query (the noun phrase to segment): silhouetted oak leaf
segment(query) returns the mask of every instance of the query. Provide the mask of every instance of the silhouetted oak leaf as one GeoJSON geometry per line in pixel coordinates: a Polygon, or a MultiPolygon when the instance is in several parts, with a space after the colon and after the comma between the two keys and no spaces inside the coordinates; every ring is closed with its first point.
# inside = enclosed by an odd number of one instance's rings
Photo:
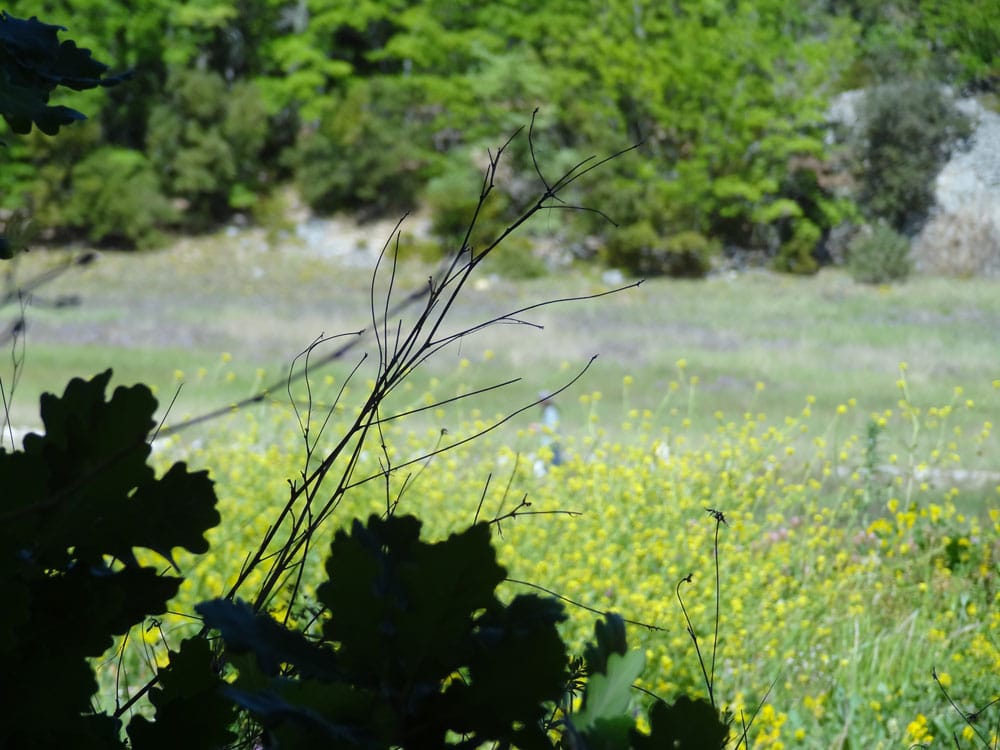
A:
{"type": "Polygon", "coordinates": [[[566,618],[562,605],[554,600],[533,595],[518,595],[509,605],[490,608],[477,618],[474,637],[475,646],[468,663],[468,681],[450,685],[444,696],[454,702],[454,722],[451,728],[459,732],[478,732],[482,739],[499,738],[511,735],[517,727],[535,724],[545,715],[545,702],[558,700],[564,691],[567,674],[567,654],[556,624],[566,618]]]}
{"type": "Polygon", "coordinates": [[[52,106],[48,104],[50,93],[59,86],[79,90],[115,85],[130,77],[130,73],[106,78],[107,66],[93,58],[90,50],[78,47],[72,40],[59,41],[58,34],[64,27],[43,23],[34,18],[21,19],[0,11],[0,113],[16,133],[29,133],[33,124],[48,135],[56,135],[60,127],[86,118],[82,113],[65,106],[52,106]]]}
{"type": "Polygon", "coordinates": [[[672,705],[658,700],[649,708],[650,734],[646,735],[637,731],[633,732],[633,747],[637,750],[660,750],[664,748],[674,748],[678,750],[721,750],[728,740],[729,728],[722,720],[717,710],[708,702],[703,699],[694,699],[682,694],[672,705]]]}
{"type": "Polygon", "coordinates": [[[197,604],[195,609],[203,618],[206,625],[220,633],[228,649],[236,653],[254,653],[262,674],[272,677],[278,675],[282,665],[290,665],[295,667],[299,675],[306,677],[314,676],[329,680],[338,679],[340,672],[336,654],[330,649],[307,640],[301,633],[284,627],[267,614],[256,613],[247,602],[217,599],[197,604]]]}
{"type": "Polygon", "coordinates": [[[212,646],[204,637],[193,637],[182,642],[179,651],[171,651],[168,665],[158,671],[159,685],[150,691],[150,701],[156,709],[154,722],[141,715],[130,721],[128,732],[133,750],[174,750],[178,747],[208,750],[229,745],[237,737],[230,729],[236,715],[235,705],[223,695],[222,689],[226,684],[220,677],[216,667],[212,646]]]}
{"type": "Polygon", "coordinates": [[[419,541],[420,521],[407,515],[384,520],[372,515],[365,527],[356,521],[350,535],[342,531],[336,535],[326,567],[330,579],[317,590],[318,598],[330,609],[330,618],[324,627],[325,638],[341,645],[338,652],[351,672],[402,685],[439,681],[455,671],[467,653],[474,612],[495,605],[495,587],[505,578],[505,570],[497,564],[485,523],[448,536],[446,540],[431,544],[419,541]]]}

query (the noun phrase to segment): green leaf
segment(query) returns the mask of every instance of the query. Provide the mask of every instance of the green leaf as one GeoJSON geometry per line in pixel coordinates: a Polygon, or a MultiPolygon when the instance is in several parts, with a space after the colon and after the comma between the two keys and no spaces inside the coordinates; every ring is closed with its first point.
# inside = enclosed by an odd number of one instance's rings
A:
{"type": "Polygon", "coordinates": [[[632,685],[642,672],[645,661],[645,653],[636,649],[625,654],[614,653],[609,656],[606,673],[592,673],[588,679],[583,708],[572,717],[574,725],[579,731],[585,731],[594,725],[599,719],[613,719],[626,713],[631,699],[632,685]]]}
{"type": "Polygon", "coordinates": [[[213,484],[206,471],[189,472],[184,462],[175,463],[159,480],[144,483],[137,488],[128,505],[131,517],[123,520],[131,524],[133,530],[129,544],[147,548],[160,554],[178,569],[172,557],[172,548],[182,547],[190,552],[200,554],[208,551],[210,545],[204,535],[205,531],[219,524],[221,517],[215,507],[213,484]]]}
{"type": "Polygon", "coordinates": [[[11,81],[5,71],[0,70],[0,113],[14,132],[20,134],[30,133],[33,122],[46,135],[56,135],[61,127],[87,118],[79,111],[61,105],[48,106],[48,94],[45,88],[21,85],[11,81]]]}
{"type": "Polygon", "coordinates": [[[558,700],[565,686],[567,655],[555,624],[566,618],[561,604],[554,600],[533,595],[518,595],[508,607],[496,607],[483,613],[476,621],[473,650],[468,662],[468,682],[451,684],[445,697],[455,702],[456,718],[452,727],[459,732],[480,732],[484,737],[501,738],[512,726],[540,721],[543,715],[545,702],[558,700]]]}
{"type": "Polygon", "coordinates": [[[589,729],[583,733],[585,744],[587,750],[631,750],[631,738],[635,725],[634,719],[629,715],[623,715],[612,718],[598,718],[589,729]]]}
{"type": "Polygon", "coordinates": [[[615,653],[623,655],[628,651],[624,618],[614,613],[608,612],[600,619],[595,622],[594,642],[587,644],[583,655],[590,672],[606,673],[608,658],[615,653]]]}
{"type": "Polygon", "coordinates": [[[225,695],[237,705],[255,715],[271,732],[274,738],[274,746],[287,750],[310,750],[317,747],[379,747],[371,741],[372,732],[363,725],[371,716],[371,701],[344,684],[321,684],[309,681],[290,680],[281,683],[279,691],[249,692],[234,688],[226,688],[225,695]]]}
{"type": "Polygon", "coordinates": [[[39,22],[37,18],[19,19],[1,11],[0,16],[0,113],[16,133],[27,134],[34,123],[45,134],[56,135],[60,127],[86,118],[83,114],[69,107],[48,105],[49,95],[57,87],[64,86],[78,91],[103,86],[117,85],[130,74],[105,78],[107,66],[92,58],[90,50],[80,48],[71,40],[59,42],[58,33],[63,27],[39,22]]]}
{"type": "Polygon", "coordinates": [[[42,463],[33,472],[47,492],[52,506],[37,530],[34,546],[40,563],[58,566],[65,565],[69,551],[79,560],[97,564],[107,554],[134,566],[133,548],[142,547],[157,551],[173,564],[171,550],[178,546],[200,554],[208,549],[203,533],[220,522],[213,486],[206,472],[188,472],[183,463],[174,464],[160,480],[146,463],[151,448],[145,440],[152,427],[156,402],[147,386],[119,387],[107,403],[103,395],[111,376],[110,369],[87,382],[75,377],[68,385],[62,397],[44,393],[41,400],[41,416],[46,429],[45,435],[30,434],[24,438],[25,453],[42,463]]]}
{"type": "Polygon", "coordinates": [[[237,653],[253,652],[261,670],[267,676],[277,676],[283,664],[297,667],[299,674],[307,677],[316,676],[331,680],[341,676],[337,658],[333,651],[310,642],[301,633],[287,629],[266,614],[255,613],[247,602],[216,599],[196,605],[195,609],[204,619],[206,626],[218,631],[229,649],[237,653]]]}
{"type": "Polygon", "coordinates": [[[108,67],[92,58],[90,50],[78,48],[72,39],[59,43],[58,31],[66,31],[65,27],[40,22],[35,16],[27,20],[14,17],[2,10],[0,14],[0,44],[5,55],[9,55],[24,71],[56,85],[66,85],[78,90],[99,86],[108,67]]]}
{"type": "MultiPolygon", "coordinates": [[[[117,728],[110,718],[91,715],[91,697],[98,688],[88,659],[102,655],[112,644],[112,640],[151,615],[163,613],[183,580],[139,564],[132,551],[140,546],[167,556],[176,545],[204,552],[204,532],[218,521],[213,488],[204,472],[191,473],[178,463],[160,480],[146,463],[150,450],[147,440],[156,403],[147,387],[117,388],[110,400],[104,398],[111,370],[88,380],[72,379],[61,397],[46,393],[40,402],[45,433],[25,436],[23,452],[0,451],[0,472],[5,482],[0,506],[0,586],[6,605],[0,623],[0,655],[9,682],[20,687],[8,697],[7,710],[23,719],[24,729],[14,728],[11,736],[0,721],[0,747],[118,747],[117,728]],[[111,726],[113,741],[97,737],[111,726]]],[[[189,674],[179,666],[177,675],[189,674]]]]}

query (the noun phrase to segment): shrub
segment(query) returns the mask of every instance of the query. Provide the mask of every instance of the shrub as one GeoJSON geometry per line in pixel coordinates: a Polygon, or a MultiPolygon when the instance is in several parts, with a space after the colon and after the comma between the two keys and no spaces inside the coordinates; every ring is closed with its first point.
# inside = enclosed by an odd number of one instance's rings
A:
{"type": "Polygon", "coordinates": [[[160,186],[151,164],[143,154],[133,150],[106,146],[95,151],[74,167],[72,174],[73,191],[64,209],[65,220],[72,225],[80,227],[92,242],[119,244],[141,247],[148,246],[156,241],[158,227],[175,215],[172,208],[160,191],[160,186]]]}
{"type": "Polygon", "coordinates": [[[902,280],[908,276],[911,270],[911,262],[909,257],[910,241],[887,225],[880,223],[873,227],[859,233],[852,241],[848,249],[848,270],[855,280],[863,283],[878,284],[902,280]]]}
{"type": "MultiPolygon", "coordinates": [[[[482,187],[482,174],[474,168],[471,158],[453,160],[454,168],[448,168],[428,182],[423,192],[423,200],[431,215],[431,233],[443,241],[442,251],[446,252],[461,243],[468,226],[468,218],[476,208],[482,187]]],[[[470,238],[470,244],[475,246],[495,238],[505,227],[505,216],[509,213],[510,203],[508,195],[501,189],[491,195],[491,200],[481,206],[474,236],[470,238]]]]}
{"type": "Polygon", "coordinates": [[[711,260],[721,249],[718,242],[693,231],[685,231],[672,235],[664,236],[648,221],[641,221],[616,230],[607,241],[604,256],[605,262],[634,274],[643,275],[665,275],[694,278],[703,277],[710,268],[711,260]]]}
{"type": "Polygon", "coordinates": [[[408,111],[406,101],[397,101],[395,87],[374,81],[359,81],[331,100],[318,120],[303,131],[287,158],[303,197],[312,208],[327,213],[343,209],[360,210],[374,216],[413,208],[419,191],[427,179],[430,163],[429,139],[408,111]]]}
{"type": "Polygon", "coordinates": [[[514,236],[504,241],[503,246],[491,255],[484,267],[487,272],[494,272],[508,279],[522,280],[542,277],[549,271],[545,259],[539,255],[535,243],[527,236],[514,236]]]}
{"type": "Polygon", "coordinates": [[[147,137],[147,151],[169,195],[183,199],[186,203],[184,222],[195,229],[205,228],[229,215],[233,209],[247,208],[259,184],[261,168],[260,154],[267,136],[267,115],[262,99],[253,84],[242,82],[229,87],[219,74],[197,70],[184,70],[172,74],[168,84],[169,100],[152,109],[147,137]]]}
{"type": "Polygon", "coordinates": [[[801,219],[794,222],[790,238],[781,244],[777,255],[774,260],[775,267],[779,270],[798,274],[814,273],[818,268],[818,262],[816,256],[816,248],[821,239],[822,233],[819,227],[811,221],[801,219]]]}
{"type": "Polygon", "coordinates": [[[861,109],[861,126],[855,140],[855,151],[862,209],[870,219],[884,221],[897,231],[913,234],[924,221],[933,203],[933,180],[957,144],[970,133],[970,123],[940,86],[932,82],[908,81],[874,87],[866,94],[861,109]]]}
{"type": "Polygon", "coordinates": [[[35,220],[46,229],[48,235],[63,233],[69,229],[70,223],[65,215],[65,207],[72,194],[71,170],[89,153],[97,147],[100,140],[100,127],[96,122],[89,120],[63,130],[57,139],[34,131],[22,141],[12,144],[18,150],[23,151],[30,166],[19,183],[12,188],[22,195],[25,203],[31,208],[35,220]]]}

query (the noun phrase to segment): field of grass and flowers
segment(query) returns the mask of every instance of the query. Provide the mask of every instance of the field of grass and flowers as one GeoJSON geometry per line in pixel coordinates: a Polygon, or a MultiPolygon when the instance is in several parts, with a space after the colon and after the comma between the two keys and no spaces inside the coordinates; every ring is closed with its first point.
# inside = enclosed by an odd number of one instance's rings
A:
{"type": "MultiPolygon", "coordinates": [[[[948,703],[942,686],[966,712],[996,699],[1000,669],[1000,448],[993,426],[1000,417],[1000,372],[997,363],[1000,299],[994,282],[917,279],[902,287],[865,288],[834,272],[807,279],[750,274],[691,283],[659,281],[607,298],[542,310],[531,320],[549,329],[500,325],[415,372],[385,408],[410,411],[519,375],[522,383],[386,424],[387,455],[371,445],[356,475],[375,478],[351,490],[328,530],[400,500],[399,509],[421,515],[433,537],[479,520],[499,518],[495,540],[511,578],[510,595],[536,585],[571,600],[565,636],[578,648],[591,634],[596,611],[615,610],[634,622],[629,637],[648,653],[642,687],[667,699],[683,691],[705,692],[705,678],[680,605],[683,599],[720,703],[747,717],[766,699],[750,734],[755,747],[908,747],[919,742],[976,748],[984,744],[948,703]],[[529,413],[468,444],[381,479],[380,462],[402,463],[483,430],[512,409],[571,379],[593,352],[603,355],[582,380],[558,398],[562,420],[557,435],[545,436],[529,413]],[[715,523],[707,507],[725,513],[718,549],[720,594],[716,650],[715,523]],[[547,455],[544,437],[558,441],[562,464],[536,471],[547,455]]],[[[13,410],[16,428],[31,428],[38,391],[60,390],[68,377],[115,366],[117,383],[143,380],[155,385],[164,407],[182,385],[166,423],[238,400],[283,379],[292,358],[320,333],[357,330],[366,324],[371,270],[281,249],[189,243],[168,253],[106,257],[80,274],[66,275],[46,291],[81,294],[83,305],[69,312],[28,306],[28,338],[13,410]]],[[[220,496],[223,524],[211,533],[212,550],[202,558],[178,558],[188,579],[172,614],[151,622],[99,665],[105,706],[133,690],[198,623],[189,618],[195,603],[226,591],[303,468],[302,408],[312,397],[312,436],[338,396],[321,442],[336,440],[365,388],[364,371],[346,382],[364,347],[349,358],[313,372],[309,394],[300,380],[290,391],[300,410],[297,417],[282,386],[251,408],[157,441],[157,461],[182,459],[211,470],[220,496]]],[[[521,284],[486,276],[456,312],[455,326],[542,299],[595,293],[607,287],[597,275],[565,273],[521,284]]],[[[324,550],[317,546],[305,574],[306,591],[319,580],[324,550]]],[[[426,279],[425,267],[401,266],[399,287],[426,279]]],[[[996,706],[975,726],[988,743],[996,733],[996,706]]],[[[54,259],[33,253],[16,270],[28,275],[54,259]]],[[[307,613],[294,606],[288,617],[302,622],[307,613]]],[[[280,596],[270,610],[284,616],[280,596]]]]}
{"type": "MultiPolygon", "coordinates": [[[[479,519],[497,518],[495,543],[510,574],[509,594],[538,585],[571,601],[565,636],[578,649],[591,635],[596,612],[614,610],[632,621],[630,639],[648,654],[641,687],[667,699],[686,691],[705,695],[705,679],[677,596],[682,597],[720,704],[748,717],[764,702],[750,733],[752,747],[824,747],[907,748],[919,742],[949,747],[953,733],[965,748],[982,745],[941,693],[942,685],[966,711],[996,698],[1000,653],[1000,474],[967,471],[965,457],[996,450],[990,422],[982,421],[978,432],[955,435],[949,421],[957,409],[976,420],[976,407],[959,397],[935,406],[910,391],[905,366],[899,371],[897,403],[865,416],[868,426],[862,434],[842,428],[855,405],[820,412],[806,399],[794,413],[716,413],[712,430],[697,431],[686,415],[671,416],[676,404],[686,409],[693,377],[681,362],[661,412],[629,407],[626,400],[635,383],[627,376],[612,393],[584,392],[563,410],[584,412],[589,428],[576,435],[557,434],[562,464],[537,471],[552,455],[535,426],[486,437],[403,471],[387,483],[381,478],[358,487],[339,510],[332,526],[385,509],[387,500],[400,500],[399,510],[419,514],[434,538],[479,519]],[[707,507],[726,514],[717,545],[720,580],[717,659],[712,659],[715,627],[715,523],[707,507]],[[599,405],[623,409],[625,420],[608,429],[599,405]],[[909,448],[900,454],[887,452],[894,435],[909,448]]],[[[182,563],[188,576],[176,609],[181,613],[230,587],[250,547],[260,538],[303,458],[300,425],[287,411],[267,415],[239,414],[201,447],[173,438],[160,456],[186,455],[198,466],[211,467],[220,493],[224,523],[211,534],[211,553],[182,563]]],[[[394,464],[479,431],[497,418],[468,410],[446,433],[395,428],[386,433],[394,464]]],[[[152,622],[125,661],[131,680],[143,674],[142,660],[164,661],[167,649],[198,626],[180,614],[152,622]]],[[[316,407],[340,391],[335,382],[315,386],[316,407]]],[[[324,552],[317,549],[306,583],[319,583],[324,552]]],[[[996,740],[995,710],[979,728],[992,747],[996,740]]],[[[379,475],[379,455],[367,455],[360,475],[379,475]]],[[[332,437],[351,407],[341,405],[327,429],[332,437]]],[[[118,676],[116,659],[103,663],[105,685],[118,676]]],[[[412,393],[413,405],[441,399],[442,393],[412,393]]],[[[282,602],[275,599],[271,611],[284,617],[282,602]]]]}

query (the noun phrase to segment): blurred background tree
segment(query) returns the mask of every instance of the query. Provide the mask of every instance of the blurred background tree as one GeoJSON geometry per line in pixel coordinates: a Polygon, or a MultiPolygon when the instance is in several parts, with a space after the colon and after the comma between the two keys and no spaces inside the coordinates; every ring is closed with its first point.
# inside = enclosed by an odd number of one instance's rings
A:
{"type": "MultiPolygon", "coordinates": [[[[318,214],[348,211],[366,218],[426,205],[442,239],[466,195],[444,188],[540,106],[535,136],[549,163],[564,164],[641,140],[643,147],[591,188],[601,194],[578,197],[601,207],[626,230],[612,240],[610,227],[591,214],[559,211],[546,226],[582,258],[594,256],[633,273],[703,274],[721,257],[760,258],[783,271],[812,272],[824,259],[823,242],[844,221],[875,217],[911,232],[922,211],[901,218],[882,202],[900,203],[895,183],[927,193],[930,164],[939,164],[961,130],[940,107],[928,124],[922,168],[884,156],[890,137],[871,138],[873,123],[894,128],[884,102],[893,97],[901,117],[931,105],[935,86],[948,85],[956,92],[991,94],[997,88],[998,8],[969,0],[911,0],[899,3],[675,0],[558,0],[543,4],[506,0],[465,7],[445,0],[269,0],[152,2],[61,0],[7,8],[14,16],[40,12],[62,21],[82,46],[104,50],[112,69],[134,69],[134,84],[83,101],[96,126],[73,138],[8,139],[0,181],[2,209],[35,205],[56,239],[78,237],[127,247],[150,244],[161,230],[202,231],[249,212],[278,187],[294,183],[305,202],[318,214]],[[845,89],[881,87],[882,115],[874,98],[866,118],[868,152],[854,148],[854,166],[846,166],[828,120],[829,102],[845,89]],[[123,222],[110,205],[82,219],[66,197],[94,175],[101,154],[101,180],[135,180],[149,207],[138,220],[123,222]],[[856,176],[861,162],[869,164],[856,194],[837,189],[829,174],[838,169],[856,176]]],[[[524,186],[515,179],[505,186],[496,221],[518,209],[524,186]]],[[[532,175],[530,153],[513,154],[512,175],[532,175]]],[[[923,135],[919,119],[898,123],[897,140],[923,135]]]]}

